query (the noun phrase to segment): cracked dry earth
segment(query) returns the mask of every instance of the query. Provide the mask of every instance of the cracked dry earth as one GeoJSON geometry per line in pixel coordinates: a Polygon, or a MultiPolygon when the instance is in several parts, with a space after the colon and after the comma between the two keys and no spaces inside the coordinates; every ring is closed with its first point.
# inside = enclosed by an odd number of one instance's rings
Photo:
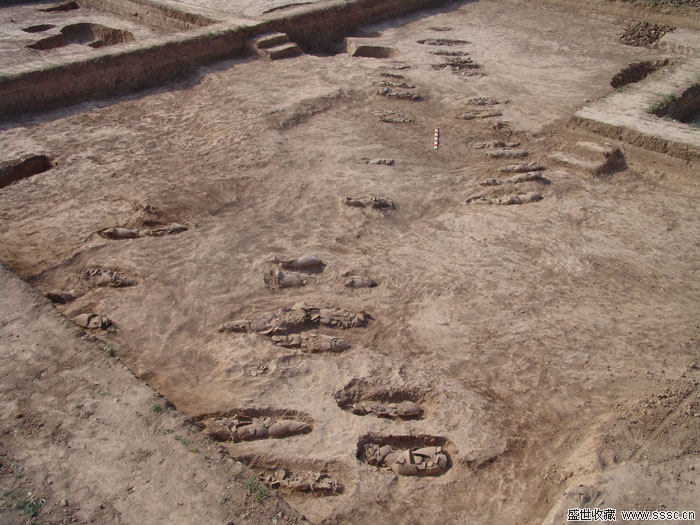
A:
{"type": "Polygon", "coordinates": [[[311,522],[384,522],[399,514],[403,523],[508,523],[561,522],[567,508],[591,502],[607,507],[695,509],[700,465],[699,236],[697,164],[623,145],[625,162],[603,176],[560,166],[548,154],[601,138],[565,125],[572,112],[589,99],[610,92],[609,80],[629,63],[660,58],[663,52],[619,43],[626,22],[599,16],[570,25],[567,11],[484,0],[414,15],[367,28],[380,34],[376,43],[399,51],[389,59],[307,55],[275,62],[236,60],[201,69],[196,78],[127,97],[80,105],[4,125],[0,139],[4,157],[40,152],[52,158],[51,170],[0,189],[0,258],[92,337],[112,346],[125,366],[165,397],[230,456],[246,464],[311,522]],[[468,53],[478,67],[454,67],[434,50],[468,53]],[[405,83],[416,96],[384,97],[381,82],[405,83]],[[433,150],[433,128],[440,127],[440,149],[433,150]]]}

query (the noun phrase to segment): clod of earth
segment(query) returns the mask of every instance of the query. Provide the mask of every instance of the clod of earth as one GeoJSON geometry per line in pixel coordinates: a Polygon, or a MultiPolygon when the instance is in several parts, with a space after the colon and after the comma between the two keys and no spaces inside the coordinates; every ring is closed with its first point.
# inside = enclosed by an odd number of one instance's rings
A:
{"type": "Polygon", "coordinates": [[[276,335],[271,337],[272,341],[279,346],[290,348],[300,348],[303,352],[310,353],[337,352],[341,352],[350,349],[351,345],[341,338],[313,332],[308,333],[283,335],[276,335]]]}
{"type": "Polygon", "coordinates": [[[218,331],[223,332],[231,332],[244,333],[253,332],[265,335],[284,335],[292,333],[296,333],[309,326],[320,325],[344,329],[366,326],[370,316],[364,311],[354,312],[336,308],[315,307],[302,304],[290,308],[284,307],[271,314],[266,314],[251,320],[238,320],[225,323],[219,326],[218,331]]]}
{"type": "Polygon", "coordinates": [[[394,64],[392,65],[382,66],[381,69],[390,70],[399,70],[410,69],[411,67],[410,65],[406,64],[394,64]]]}
{"type": "Polygon", "coordinates": [[[118,227],[114,227],[97,232],[101,236],[113,240],[120,240],[137,238],[141,236],[139,230],[118,227]]]}
{"type": "Polygon", "coordinates": [[[455,117],[456,119],[465,120],[481,119],[492,118],[502,116],[502,113],[498,111],[470,111],[461,114],[455,117]]]}
{"type": "Polygon", "coordinates": [[[413,89],[417,86],[409,84],[405,82],[400,83],[389,81],[381,81],[377,84],[380,86],[391,88],[391,87],[395,88],[408,89],[413,89]]]}
{"type": "Polygon", "coordinates": [[[284,273],[277,269],[273,269],[264,276],[263,279],[266,285],[271,288],[277,288],[281,289],[295,287],[301,287],[306,285],[308,281],[301,275],[293,273],[284,273]]]}
{"type": "Polygon", "coordinates": [[[548,184],[550,181],[542,176],[542,172],[525,172],[527,173],[518,174],[501,180],[493,178],[488,178],[478,184],[482,186],[496,186],[504,184],[517,184],[527,182],[536,182],[544,184],[548,184]]]}
{"type": "Polygon", "coordinates": [[[488,76],[483,72],[478,68],[462,69],[454,68],[456,67],[447,68],[445,69],[449,69],[454,73],[464,77],[483,77],[488,76]]]}
{"type": "Polygon", "coordinates": [[[383,112],[377,115],[380,122],[394,123],[408,123],[413,122],[411,118],[403,114],[396,112],[383,112]]]}
{"type": "Polygon", "coordinates": [[[502,158],[509,159],[513,159],[524,158],[528,156],[528,152],[524,150],[512,149],[499,149],[495,150],[486,152],[486,156],[490,158],[495,158],[499,159],[502,158]]]}
{"type": "Polygon", "coordinates": [[[274,473],[270,474],[261,473],[259,476],[262,482],[270,488],[279,489],[277,488],[286,489],[296,492],[313,492],[319,494],[333,494],[342,492],[343,486],[338,483],[327,474],[316,472],[296,473],[292,473],[284,469],[278,469],[274,473]]]}
{"type": "Polygon", "coordinates": [[[305,254],[295,258],[285,258],[278,256],[274,256],[268,259],[268,262],[278,265],[285,269],[309,272],[310,271],[320,271],[326,266],[319,257],[305,254]]]}
{"type": "Polygon", "coordinates": [[[416,419],[422,417],[424,412],[422,408],[414,402],[406,400],[399,403],[384,403],[372,401],[363,401],[349,405],[348,410],[353,414],[362,416],[371,414],[381,418],[402,419],[416,419]]]}
{"type": "Polygon", "coordinates": [[[390,445],[380,445],[371,443],[364,446],[364,456],[367,463],[375,466],[389,468],[397,475],[410,476],[437,476],[447,471],[449,467],[449,461],[447,453],[439,446],[417,447],[403,450],[395,449],[390,445]]]}
{"type": "Polygon", "coordinates": [[[100,268],[94,268],[86,271],[84,277],[91,287],[106,287],[104,286],[119,288],[133,286],[137,283],[134,280],[120,275],[114,271],[100,268]]]}
{"type": "Polygon", "coordinates": [[[344,204],[351,207],[358,207],[363,208],[370,207],[370,208],[382,211],[387,211],[394,210],[395,206],[393,202],[387,199],[375,197],[357,198],[345,197],[343,201],[344,204]]]}
{"type": "Polygon", "coordinates": [[[513,132],[510,128],[510,124],[507,122],[499,121],[501,122],[496,122],[491,125],[491,128],[497,131],[503,132],[504,134],[509,135],[513,132]]]}
{"type": "Polygon", "coordinates": [[[544,198],[539,193],[535,192],[529,192],[524,194],[512,195],[500,198],[496,204],[503,205],[517,205],[536,202],[540,201],[544,198]]]}
{"type": "Polygon", "coordinates": [[[466,199],[466,204],[504,205],[517,205],[537,202],[543,199],[542,195],[536,192],[528,192],[530,193],[501,196],[490,196],[483,194],[474,195],[466,199]]]}
{"type": "Polygon", "coordinates": [[[357,276],[351,276],[344,284],[345,287],[354,288],[367,288],[376,287],[377,283],[373,280],[369,278],[365,277],[357,276]]]}
{"type": "Polygon", "coordinates": [[[639,22],[628,27],[620,37],[620,40],[623,44],[635,46],[647,46],[653,44],[659,40],[667,33],[676,30],[673,26],[648,22],[639,22]]]}
{"type": "Polygon", "coordinates": [[[137,224],[144,227],[155,227],[160,226],[163,212],[151,204],[147,204],[142,206],[131,216],[131,224],[137,224]]]}
{"type": "Polygon", "coordinates": [[[394,159],[373,159],[363,158],[359,161],[364,164],[376,165],[380,165],[393,166],[395,163],[394,159]]]}
{"type": "Polygon", "coordinates": [[[505,102],[501,102],[495,99],[488,97],[474,97],[467,100],[466,103],[468,105],[480,106],[491,105],[498,105],[505,102]]]}
{"type": "Polygon", "coordinates": [[[380,89],[376,92],[376,96],[377,95],[400,100],[422,101],[424,97],[420,94],[416,92],[411,91],[399,92],[393,90],[387,87],[383,88],[384,89],[380,89]]]}
{"type": "Polygon", "coordinates": [[[471,148],[476,149],[482,149],[505,148],[514,148],[520,145],[520,142],[517,141],[513,142],[506,142],[498,140],[493,141],[479,142],[475,142],[471,144],[471,148]]]}
{"type": "Polygon", "coordinates": [[[512,176],[504,180],[505,183],[517,184],[527,182],[535,182],[539,183],[546,184],[550,183],[549,179],[544,178],[541,172],[535,171],[537,172],[528,172],[512,176]]]}
{"type": "Polygon", "coordinates": [[[436,70],[442,70],[448,68],[455,72],[470,69],[477,69],[481,67],[470,58],[451,57],[453,58],[448,58],[443,62],[437,64],[433,64],[431,67],[436,70]]]}
{"type": "Polygon", "coordinates": [[[156,237],[173,234],[177,234],[188,230],[188,228],[181,224],[174,223],[168,226],[152,229],[146,229],[142,230],[118,227],[109,228],[96,232],[102,237],[113,240],[120,240],[131,239],[149,236],[156,237]]]}
{"type": "Polygon", "coordinates": [[[422,39],[417,41],[417,43],[426,45],[439,46],[449,46],[466,45],[472,43],[464,40],[452,39],[422,39]]]}
{"type": "Polygon", "coordinates": [[[88,329],[100,329],[109,332],[115,332],[116,330],[114,325],[110,319],[94,314],[83,313],[73,318],[73,321],[79,326],[88,329]]]}
{"type": "Polygon", "coordinates": [[[524,162],[526,163],[521,163],[509,165],[499,168],[499,171],[504,172],[513,172],[517,173],[537,171],[543,170],[546,168],[539,163],[533,162],[524,162]]]}
{"type": "Polygon", "coordinates": [[[434,51],[429,51],[429,53],[434,55],[441,56],[446,56],[457,57],[468,56],[470,52],[462,51],[437,50],[432,50],[434,51]]]}
{"type": "Polygon", "coordinates": [[[433,27],[429,27],[428,29],[433,31],[444,32],[450,31],[454,28],[446,26],[435,26],[433,27]]]}
{"type": "Polygon", "coordinates": [[[204,432],[213,439],[222,442],[234,441],[232,442],[249,441],[270,438],[279,439],[310,432],[312,426],[302,421],[285,419],[275,420],[269,417],[253,418],[242,415],[235,415],[227,418],[214,418],[205,422],[204,432]]]}
{"type": "Polygon", "coordinates": [[[307,313],[309,319],[313,324],[318,323],[326,326],[345,329],[349,328],[366,326],[367,321],[370,317],[366,312],[362,311],[356,312],[335,308],[320,308],[303,305],[300,308],[307,313]]]}
{"type": "Polygon", "coordinates": [[[253,332],[260,333],[264,335],[278,335],[301,331],[309,321],[309,315],[305,310],[298,308],[280,308],[273,314],[269,314],[250,320],[238,320],[225,323],[220,326],[218,330],[221,332],[233,332],[242,333],[253,332]]]}
{"type": "Polygon", "coordinates": [[[167,235],[176,234],[189,230],[186,226],[181,224],[173,223],[171,225],[153,229],[142,230],[142,235],[147,236],[162,236],[167,235]]]}

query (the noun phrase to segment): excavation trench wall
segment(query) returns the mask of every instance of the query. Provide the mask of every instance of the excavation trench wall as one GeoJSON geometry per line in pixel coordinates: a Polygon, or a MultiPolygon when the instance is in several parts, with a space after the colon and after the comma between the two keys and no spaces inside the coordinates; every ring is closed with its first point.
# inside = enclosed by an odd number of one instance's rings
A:
{"type": "MultiPolygon", "coordinates": [[[[0,115],[7,116],[51,108],[96,97],[122,93],[170,80],[206,63],[244,55],[249,51],[245,43],[253,36],[271,31],[285,31],[306,50],[325,49],[330,43],[347,35],[358,26],[417,10],[442,4],[445,0],[359,0],[351,3],[339,1],[319,9],[310,9],[294,15],[274,17],[263,22],[244,27],[231,27],[220,24],[199,28],[146,47],[137,43],[130,44],[128,49],[104,53],[98,57],[58,65],[47,68],[0,76],[0,115]]],[[[114,4],[115,11],[121,3],[115,0],[80,0],[80,4],[88,5],[92,3],[101,8],[114,4]]],[[[133,2],[140,4],[141,0],[128,0],[127,4],[133,2]]],[[[8,2],[0,0],[0,5],[8,2]]]]}
{"type": "Polygon", "coordinates": [[[332,48],[333,44],[350,34],[359,26],[380,21],[389,17],[394,17],[411,12],[444,4],[445,0],[358,0],[350,3],[338,1],[331,4],[327,4],[320,8],[310,8],[300,13],[285,16],[281,14],[270,20],[269,27],[278,31],[285,32],[306,51],[324,51],[332,48]]]}
{"type": "Polygon", "coordinates": [[[76,0],[77,4],[81,7],[105,11],[133,19],[148,25],[175,30],[188,30],[212,24],[216,21],[197,14],[183,12],[161,4],[155,4],[141,0],[76,0]]]}
{"type": "Polygon", "coordinates": [[[0,115],[10,115],[50,108],[96,96],[103,96],[126,92],[174,78],[204,63],[244,54],[246,40],[250,37],[250,31],[226,28],[207,32],[203,29],[198,30],[198,34],[175,40],[171,39],[148,47],[139,47],[112,53],[107,53],[95,58],[67,63],[40,70],[0,77],[0,115]]]}
{"type": "Polygon", "coordinates": [[[626,126],[611,124],[575,115],[571,120],[572,124],[604,136],[631,144],[647,150],[654,151],[690,161],[695,161],[700,159],[700,148],[660,136],[646,134],[626,126]]]}

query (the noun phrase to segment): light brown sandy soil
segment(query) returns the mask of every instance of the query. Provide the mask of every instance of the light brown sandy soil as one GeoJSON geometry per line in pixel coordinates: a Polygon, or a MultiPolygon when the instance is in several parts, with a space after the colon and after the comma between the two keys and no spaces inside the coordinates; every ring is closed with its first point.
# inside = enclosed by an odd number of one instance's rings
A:
{"type": "Polygon", "coordinates": [[[56,307],[69,318],[91,311],[112,319],[117,334],[101,334],[127,367],[191,417],[246,408],[296,411],[312,422],[312,432],[288,438],[225,444],[229,454],[262,466],[327,472],[345,487],[343,493],[327,497],[287,494],[289,503],[313,521],[370,523],[401,516],[401,523],[557,523],[580,491],[605,507],[697,510],[700,415],[698,248],[697,165],[624,145],[627,168],[602,179],[552,165],[546,155],[582,140],[601,140],[564,124],[583,103],[608,92],[611,77],[630,62],[666,56],[661,51],[623,46],[616,40],[625,23],[604,17],[576,18],[564,10],[482,1],[403,18],[365,29],[382,33],[368,42],[397,49],[394,59],[307,56],[276,62],[237,60],[202,69],[197,79],[128,97],[83,105],[6,125],[0,138],[3,157],[42,151],[55,159],[54,169],[0,190],[0,258],[42,292],[82,289],[76,301],[56,307]],[[347,340],[353,347],[339,354],[309,354],[276,346],[265,335],[218,333],[219,324],[258,315],[301,302],[370,312],[368,327],[320,330],[347,340]],[[445,438],[454,465],[442,477],[398,477],[357,460],[357,442],[370,432],[380,436],[427,435],[445,438]],[[334,396],[355,380],[362,380],[360,393],[389,388],[414,397],[427,410],[424,419],[400,422],[341,411],[334,396]],[[477,184],[515,161],[493,159],[469,144],[488,140],[520,141],[530,160],[544,162],[549,183],[487,189],[477,184]],[[305,253],[318,255],[327,265],[303,287],[272,291],[262,282],[272,255],[296,256],[305,253]],[[190,229],[177,235],[113,241],[95,233],[111,226],[141,227],[138,211],[148,204],[161,210],[161,223],[185,223],[190,229]],[[128,288],[85,288],[80,276],[95,266],[115,269],[138,283],[128,288]],[[538,191],[543,200],[511,206],[464,204],[474,193],[538,191]],[[471,77],[431,68],[443,59],[429,51],[464,50],[482,67],[471,77]],[[383,80],[411,83],[425,101],[397,101],[374,95],[383,80]],[[454,116],[483,108],[467,104],[473,96],[495,97],[501,117],[459,121],[454,116]],[[343,206],[344,196],[391,198],[397,210],[386,212],[343,206]],[[346,271],[374,278],[378,287],[354,290],[343,287],[346,271]],[[412,117],[405,125],[378,121],[379,111],[395,111],[412,117]],[[417,44],[417,39],[462,39],[472,43],[447,47],[417,44]],[[394,158],[395,166],[363,164],[361,158],[394,158]],[[433,127],[441,128],[440,150],[432,150],[433,127]]]}
{"type": "Polygon", "coordinates": [[[0,317],[0,370],[3,378],[0,388],[0,430],[3,439],[0,454],[0,520],[3,524],[48,523],[252,523],[302,523],[300,516],[278,497],[258,497],[257,490],[249,494],[245,483],[255,475],[238,465],[208,440],[203,438],[182,415],[171,409],[163,398],[132,375],[115,357],[109,355],[110,347],[76,336],[80,331],[56,311],[49,302],[4,266],[0,266],[4,304],[0,317]]]}
{"type": "Polygon", "coordinates": [[[0,25],[3,29],[0,35],[0,52],[3,71],[8,67],[32,63],[45,67],[72,58],[88,58],[96,55],[96,50],[86,45],[75,43],[49,50],[28,48],[43,39],[62,34],[60,30],[70,25],[82,23],[97,24],[110,28],[128,31],[132,39],[141,41],[168,33],[162,29],[135,23],[127,18],[104,12],[86,9],[58,12],[46,12],[41,10],[56,4],[45,4],[15,5],[0,9],[0,25]],[[54,26],[42,31],[34,32],[24,31],[39,26],[54,26]]]}

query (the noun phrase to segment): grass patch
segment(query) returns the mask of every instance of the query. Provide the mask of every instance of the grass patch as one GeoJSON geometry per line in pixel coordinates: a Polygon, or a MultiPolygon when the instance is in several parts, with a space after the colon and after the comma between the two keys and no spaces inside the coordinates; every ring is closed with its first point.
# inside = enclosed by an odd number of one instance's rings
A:
{"type": "Polygon", "coordinates": [[[174,439],[179,442],[192,453],[199,453],[200,451],[198,447],[194,446],[184,437],[179,435],[174,435],[174,439]]]}
{"type": "Polygon", "coordinates": [[[43,506],[46,500],[33,496],[29,495],[24,499],[20,500],[15,507],[23,512],[23,514],[30,516],[31,518],[35,518],[38,514],[43,506]]]}
{"type": "Polygon", "coordinates": [[[255,476],[251,476],[251,477],[243,483],[248,493],[255,496],[257,502],[260,503],[269,495],[269,491],[259,479],[255,476]]]}
{"type": "Polygon", "coordinates": [[[24,467],[18,464],[13,463],[11,466],[11,469],[13,473],[15,478],[18,479],[22,478],[24,475],[24,467]]]}
{"type": "Polygon", "coordinates": [[[668,94],[663,96],[654,103],[649,109],[650,114],[651,113],[657,114],[669,105],[678,101],[678,96],[675,94],[668,94]]]}
{"type": "Polygon", "coordinates": [[[152,405],[152,411],[156,413],[157,414],[163,414],[168,412],[173,409],[172,408],[166,404],[156,404],[152,405]]]}
{"type": "Polygon", "coordinates": [[[116,357],[116,349],[114,344],[110,344],[100,343],[100,348],[110,357],[116,357]]]}

